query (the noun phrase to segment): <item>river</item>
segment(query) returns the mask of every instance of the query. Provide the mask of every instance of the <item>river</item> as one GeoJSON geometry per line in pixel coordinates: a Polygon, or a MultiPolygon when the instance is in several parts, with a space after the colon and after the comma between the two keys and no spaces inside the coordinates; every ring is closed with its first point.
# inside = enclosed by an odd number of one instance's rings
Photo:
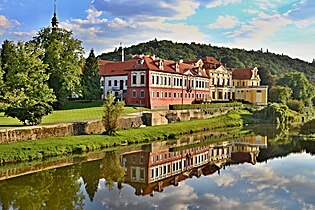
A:
{"type": "Polygon", "coordinates": [[[177,140],[161,141],[127,147],[112,151],[97,152],[35,162],[0,166],[0,209],[24,209],[28,210],[41,209],[128,209],[256,209],[315,209],[315,159],[313,155],[315,151],[315,142],[300,141],[287,136],[287,132],[261,125],[240,131],[220,131],[183,137],[177,140]]]}

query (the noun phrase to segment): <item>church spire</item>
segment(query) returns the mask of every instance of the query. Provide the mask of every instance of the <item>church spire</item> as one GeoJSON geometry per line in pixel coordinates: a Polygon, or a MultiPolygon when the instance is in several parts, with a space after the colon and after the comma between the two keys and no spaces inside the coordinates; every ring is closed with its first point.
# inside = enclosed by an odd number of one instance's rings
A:
{"type": "Polygon", "coordinates": [[[54,12],[53,17],[51,22],[52,26],[53,30],[54,29],[58,28],[58,23],[59,23],[57,18],[56,11],[56,0],[54,0],[54,12]]]}

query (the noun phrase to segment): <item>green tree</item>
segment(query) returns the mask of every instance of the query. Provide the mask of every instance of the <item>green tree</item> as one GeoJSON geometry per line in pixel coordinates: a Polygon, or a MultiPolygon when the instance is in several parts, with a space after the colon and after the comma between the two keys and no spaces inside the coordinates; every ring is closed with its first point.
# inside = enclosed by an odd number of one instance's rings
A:
{"type": "Polygon", "coordinates": [[[124,110],[124,103],[121,101],[119,101],[115,102],[115,97],[111,94],[113,93],[110,93],[106,96],[104,104],[104,109],[103,122],[105,129],[105,134],[110,135],[116,134],[115,133],[119,125],[119,119],[122,114],[123,114],[124,110]]]}
{"type": "Polygon", "coordinates": [[[15,46],[13,42],[8,40],[5,40],[2,45],[1,50],[1,61],[2,59],[1,67],[5,74],[6,71],[7,73],[7,66],[6,68],[8,60],[10,60],[13,55],[14,57],[14,50],[15,46]]]}
{"type": "Polygon", "coordinates": [[[290,99],[287,101],[287,105],[290,109],[300,113],[303,113],[304,111],[305,106],[303,102],[295,99],[290,99]]]}
{"type": "Polygon", "coordinates": [[[78,91],[80,83],[80,76],[82,72],[82,68],[84,63],[83,53],[83,48],[81,45],[81,41],[72,37],[72,32],[64,29],[60,28],[53,30],[50,28],[43,28],[38,32],[37,36],[33,38],[32,42],[36,44],[36,46],[43,50],[42,61],[43,59],[44,64],[48,64],[46,71],[50,76],[48,82],[50,87],[53,89],[57,99],[56,107],[61,108],[72,93],[78,91]]]}
{"type": "Polygon", "coordinates": [[[3,96],[5,92],[4,88],[4,84],[3,80],[4,70],[3,72],[1,65],[2,67],[1,56],[0,58],[0,109],[3,109],[5,107],[5,103],[4,98],[3,96]]]}
{"type": "Polygon", "coordinates": [[[292,98],[294,99],[303,101],[306,105],[310,105],[312,100],[314,96],[314,91],[313,87],[307,79],[304,73],[298,72],[292,72],[282,76],[278,81],[277,84],[282,86],[286,86],[292,89],[293,93],[292,94],[292,98]]]}
{"type": "Polygon", "coordinates": [[[90,101],[100,99],[102,94],[102,90],[100,87],[100,80],[99,69],[98,60],[95,56],[94,51],[95,50],[91,49],[90,53],[87,59],[86,58],[85,66],[83,70],[83,74],[81,76],[82,90],[83,94],[83,98],[90,101]]]}
{"type": "Polygon", "coordinates": [[[36,49],[33,44],[25,44],[22,42],[18,42],[14,50],[14,55],[8,59],[6,67],[8,71],[6,75],[6,80],[5,84],[6,88],[6,92],[4,98],[8,104],[8,106],[5,111],[5,115],[15,118],[17,118],[24,124],[36,125],[40,123],[43,116],[48,114],[53,110],[51,105],[55,100],[55,96],[52,89],[50,89],[47,83],[49,76],[45,71],[46,65],[41,61],[40,57],[42,53],[40,50],[36,49]]]}
{"type": "Polygon", "coordinates": [[[260,77],[261,81],[261,85],[269,85],[267,86],[271,87],[275,85],[275,81],[273,77],[268,69],[263,67],[259,67],[261,68],[258,68],[258,73],[260,77]]]}
{"type": "Polygon", "coordinates": [[[288,87],[278,86],[274,86],[269,89],[269,95],[268,93],[269,99],[268,101],[271,102],[286,104],[287,102],[291,97],[292,93],[292,89],[288,87]]]}

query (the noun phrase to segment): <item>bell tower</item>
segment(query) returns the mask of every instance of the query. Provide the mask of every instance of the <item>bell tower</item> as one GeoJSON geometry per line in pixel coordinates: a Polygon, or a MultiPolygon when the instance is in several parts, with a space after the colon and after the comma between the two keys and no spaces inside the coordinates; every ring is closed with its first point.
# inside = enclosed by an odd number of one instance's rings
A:
{"type": "Polygon", "coordinates": [[[56,0],[54,0],[54,12],[53,17],[51,22],[52,26],[52,30],[53,29],[59,28],[58,27],[59,22],[56,14],[56,0]]]}

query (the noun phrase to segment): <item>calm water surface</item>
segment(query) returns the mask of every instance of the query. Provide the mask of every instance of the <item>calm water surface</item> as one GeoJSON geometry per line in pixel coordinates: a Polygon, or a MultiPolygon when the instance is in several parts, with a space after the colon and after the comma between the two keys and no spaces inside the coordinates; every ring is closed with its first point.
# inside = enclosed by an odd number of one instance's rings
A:
{"type": "Polygon", "coordinates": [[[315,151],[315,143],[295,140],[289,138],[285,138],[280,131],[272,132],[264,130],[260,135],[251,133],[241,135],[229,134],[225,132],[188,137],[177,140],[157,142],[150,144],[136,146],[113,152],[106,152],[86,158],[71,158],[50,162],[13,166],[0,166],[0,209],[126,209],[272,209],[315,209],[315,159],[313,155],[315,151]],[[208,140],[214,140],[219,143],[212,143],[208,140]]]}

